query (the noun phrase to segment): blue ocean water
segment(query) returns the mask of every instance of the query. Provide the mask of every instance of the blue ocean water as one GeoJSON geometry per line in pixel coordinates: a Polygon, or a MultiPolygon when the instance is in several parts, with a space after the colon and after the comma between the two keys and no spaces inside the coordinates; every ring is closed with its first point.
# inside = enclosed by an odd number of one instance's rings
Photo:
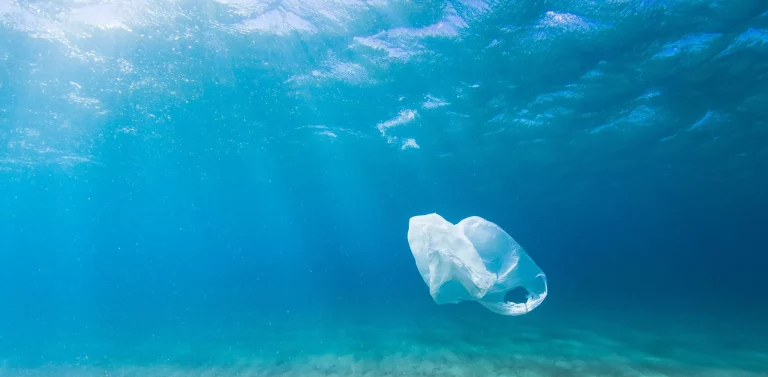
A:
{"type": "Polygon", "coordinates": [[[68,0],[46,1],[0,0],[0,376],[768,376],[768,283],[765,239],[768,211],[768,4],[759,0],[614,1],[376,0],[68,0]],[[549,295],[540,307],[523,317],[499,317],[475,303],[436,306],[416,268],[406,237],[409,217],[436,212],[453,223],[475,214],[499,225],[518,241],[548,276],[549,295]]]}

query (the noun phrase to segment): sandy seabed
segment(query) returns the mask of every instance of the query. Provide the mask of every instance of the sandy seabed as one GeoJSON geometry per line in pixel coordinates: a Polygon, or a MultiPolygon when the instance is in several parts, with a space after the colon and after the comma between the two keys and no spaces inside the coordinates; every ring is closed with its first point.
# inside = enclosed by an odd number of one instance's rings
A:
{"type": "Polygon", "coordinates": [[[136,352],[152,356],[140,361],[124,359],[96,360],[80,357],[68,363],[51,363],[21,367],[8,360],[0,368],[0,376],[39,377],[226,377],[277,376],[314,377],[339,376],[381,377],[398,376],[510,377],[579,376],[612,377],[648,376],[749,377],[768,376],[768,345],[761,330],[736,332],[727,328],[716,331],[707,325],[692,326],[670,325],[661,327],[650,324],[634,326],[594,321],[571,322],[554,325],[552,321],[475,321],[472,325],[458,321],[435,320],[418,323],[340,323],[320,326],[270,325],[260,329],[241,331],[236,341],[226,337],[214,341],[138,342],[136,352]]]}

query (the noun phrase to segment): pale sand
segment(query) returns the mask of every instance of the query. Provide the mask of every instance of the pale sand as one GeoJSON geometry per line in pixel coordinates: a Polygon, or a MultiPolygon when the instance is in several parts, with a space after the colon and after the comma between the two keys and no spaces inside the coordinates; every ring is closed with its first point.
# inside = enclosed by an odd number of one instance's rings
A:
{"type": "Polygon", "coordinates": [[[259,330],[241,331],[238,341],[228,342],[227,337],[209,343],[191,342],[148,342],[137,346],[137,353],[157,356],[145,362],[103,361],[81,358],[65,364],[19,367],[8,361],[0,370],[0,376],[51,377],[185,377],[189,376],[214,377],[290,376],[295,377],[348,376],[373,377],[416,376],[497,377],[591,376],[598,377],[676,377],[749,377],[768,376],[768,346],[758,332],[752,334],[710,330],[705,326],[667,326],[653,330],[654,326],[627,327],[622,325],[578,323],[556,326],[545,321],[517,321],[477,323],[470,325],[461,322],[436,320],[427,322],[380,325],[366,324],[348,324],[300,329],[296,327],[271,325],[259,330]],[[179,362],[183,359],[197,360],[191,363],[179,362]]]}

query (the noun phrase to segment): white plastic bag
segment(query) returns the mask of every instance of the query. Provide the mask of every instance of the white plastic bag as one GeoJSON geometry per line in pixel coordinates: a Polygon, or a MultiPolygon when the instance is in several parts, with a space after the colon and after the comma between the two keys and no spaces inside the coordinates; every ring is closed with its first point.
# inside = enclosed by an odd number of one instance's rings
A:
{"type": "Polygon", "coordinates": [[[408,241],[419,272],[428,286],[432,297],[437,304],[455,303],[472,300],[478,302],[495,313],[513,316],[526,314],[541,304],[547,294],[546,276],[515,240],[495,224],[476,216],[467,218],[455,225],[436,214],[412,217],[409,222],[408,241]],[[518,287],[522,287],[528,292],[527,301],[523,303],[507,302],[504,298],[506,293],[518,287]]]}

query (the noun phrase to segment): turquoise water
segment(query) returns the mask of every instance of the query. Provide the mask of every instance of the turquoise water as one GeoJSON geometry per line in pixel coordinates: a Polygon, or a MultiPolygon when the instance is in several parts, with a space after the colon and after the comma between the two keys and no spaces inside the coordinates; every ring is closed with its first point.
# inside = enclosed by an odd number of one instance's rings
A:
{"type": "Polygon", "coordinates": [[[0,0],[0,376],[675,376],[768,377],[768,322],[765,231],[768,227],[768,8],[764,1],[615,1],[367,0],[34,1],[0,0]],[[409,218],[435,212],[452,222],[479,215],[506,229],[548,276],[549,294],[541,306],[522,317],[501,317],[472,302],[436,306],[418,272],[406,238],[409,218]]]}

